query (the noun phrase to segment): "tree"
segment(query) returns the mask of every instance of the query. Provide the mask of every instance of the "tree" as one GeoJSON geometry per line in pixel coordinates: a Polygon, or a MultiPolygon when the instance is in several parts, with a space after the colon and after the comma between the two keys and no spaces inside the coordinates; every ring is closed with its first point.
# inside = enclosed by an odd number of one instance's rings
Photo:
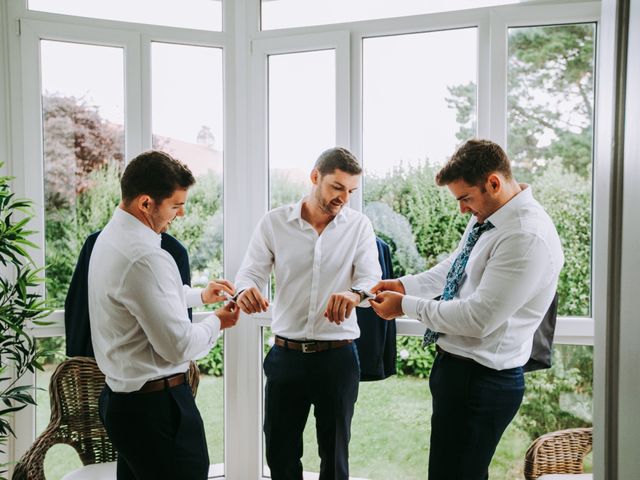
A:
{"type": "MultiPolygon", "coordinates": [[[[591,170],[592,149],[594,46],[595,28],[593,24],[513,28],[509,32],[507,113],[508,117],[508,153],[520,178],[530,178],[531,174],[545,168],[551,163],[560,163],[565,171],[573,171],[584,177],[589,177],[591,170]]],[[[454,108],[460,128],[456,136],[461,142],[475,135],[476,87],[473,83],[448,87],[451,96],[447,100],[450,108],[454,108]]]]}
{"type": "Polygon", "coordinates": [[[215,149],[215,144],[216,142],[214,134],[209,126],[203,125],[200,129],[197,135],[196,142],[203,145],[212,150],[215,149]]]}
{"type": "Polygon", "coordinates": [[[54,308],[62,306],[80,247],[88,234],[103,227],[108,220],[119,198],[118,174],[123,164],[123,135],[122,126],[112,124],[104,120],[97,109],[88,105],[81,99],[46,94],[43,99],[45,188],[45,220],[47,297],[54,308]]]}
{"type": "Polygon", "coordinates": [[[521,28],[512,29],[509,38],[508,102],[508,120],[510,125],[508,139],[510,157],[516,165],[535,170],[539,166],[545,166],[550,161],[558,159],[566,171],[574,171],[583,176],[590,175],[592,142],[593,102],[594,41],[595,29],[593,24],[569,25],[521,28]],[[545,137],[552,139],[545,146],[545,137]]]}
{"type": "Polygon", "coordinates": [[[89,186],[87,179],[90,173],[110,163],[123,163],[123,126],[109,123],[101,117],[97,108],[89,106],[81,99],[46,94],[43,98],[43,117],[45,172],[45,200],[48,209],[74,206],[76,195],[86,190],[89,186]]]}
{"type": "Polygon", "coordinates": [[[476,136],[477,128],[477,119],[476,112],[477,106],[476,97],[477,99],[476,85],[473,81],[466,84],[446,87],[451,96],[445,99],[449,107],[456,110],[456,120],[459,126],[459,130],[456,134],[456,138],[462,143],[468,139],[476,136]]]}

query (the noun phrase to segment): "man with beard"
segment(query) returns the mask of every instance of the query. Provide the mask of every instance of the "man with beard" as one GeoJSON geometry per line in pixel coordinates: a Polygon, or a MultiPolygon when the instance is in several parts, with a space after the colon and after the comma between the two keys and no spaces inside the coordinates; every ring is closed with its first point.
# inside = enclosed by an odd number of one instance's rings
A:
{"type": "Polygon", "coordinates": [[[552,220],[533,196],[532,186],[517,182],[512,173],[510,160],[500,146],[488,140],[472,139],[462,145],[436,175],[436,184],[447,187],[459,205],[460,213],[471,215],[467,228],[456,250],[447,258],[426,272],[393,280],[384,280],[374,287],[377,297],[371,304],[380,317],[391,319],[406,314],[427,325],[424,344],[436,342],[437,355],[429,378],[433,407],[429,459],[429,479],[487,480],[490,462],[503,433],[517,412],[525,390],[523,368],[531,354],[534,335],[554,297],[564,259],[560,240],[552,220]]]}
{"type": "Polygon", "coordinates": [[[267,285],[273,267],[278,288],[271,322],[276,342],[265,358],[264,369],[266,377],[264,430],[266,441],[266,456],[273,480],[302,480],[303,432],[311,406],[314,406],[320,460],[320,480],[348,479],[348,449],[351,421],[358,392],[359,362],[354,340],[360,335],[355,312],[355,306],[368,306],[366,294],[381,276],[375,237],[371,223],[365,216],[347,206],[350,196],[359,185],[362,170],[354,156],[344,148],[333,148],[321,153],[310,175],[312,186],[310,194],[297,203],[274,209],[263,217],[254,233],[242,266],[236,277],[239,307],[247,314],[265,311],[270,304],[262,293],[267,285]]]}

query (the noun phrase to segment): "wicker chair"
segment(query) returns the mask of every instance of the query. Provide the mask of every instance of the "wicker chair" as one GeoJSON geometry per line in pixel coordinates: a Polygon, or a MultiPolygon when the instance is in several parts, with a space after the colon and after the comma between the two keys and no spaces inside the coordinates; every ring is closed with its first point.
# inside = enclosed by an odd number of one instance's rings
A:
{"type": "Polygon", "coordinates": [[[592,428],[575,428],[548,433],[537,438],[531,445],[526,453],[524,473],[526,480],[534,480],[545,474],[582,474],[584,457],[592,450],[592,428]]]}
{"type": "MultiPolygon", "coordinates": [[[[84,357],[73,357],[64,361],[57,367],[50,380],[51,415],[49,425],[19,461],[12,476],[13,480],[45,480],[43,461],[47,452],[53,445],[62,443],[72,446],[78,454],[83,465],[116,461],[116,452],[108,437],[99,417],[98,408],[98,401],[105,382],[104,376],[97,366],[94,358],[84,357]]],[[[199,370],[195,363],[191,361],[189,371],[189,382],[195,397],[199,383],[199,370]]]]}

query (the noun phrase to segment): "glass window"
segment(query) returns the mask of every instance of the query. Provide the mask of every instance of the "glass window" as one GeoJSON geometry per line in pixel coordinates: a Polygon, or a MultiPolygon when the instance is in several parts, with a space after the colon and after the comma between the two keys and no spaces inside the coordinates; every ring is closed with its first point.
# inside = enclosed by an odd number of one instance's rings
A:
{"type": "Polygon", "coordinates": [[[477,28],[464,29],[364,39],[363,45],[363,163],[365,171],[365,212],[371,220],[378,236],[391,246],[395,276],[422,271],[438,262],[439,258],[454,248],[466,223],[449,192],[436,186],[434,180],[435,173],[460,142],[476,134],[477,28]]]}
{"type": "Polygon", "coordinates": [[[49,305],[55,308],[62,308],[72,274],[81,248],[88,235],[104,227],[119,202],[120,194],[118,175],[123,165],[124,149],[124,88],[123,49],[119,48],[51,41],[41,41],[41,64],[44,166],[46,286],[49,305]]]}
{"type": "Polygon", "coordinates": [[[400,2],[388,0],[330,0],[318,1],[280,0],[261,0],[261,18],[263,30],[337,23],[424,14],[517,3],[521,0],[404,0],[400,2]]]}
{"type": "Polygon", "coordinates": [[[270,202],[271,208],[298,201],[309,190],[310,184],[309,175],[319,154],[326,149],[335,146],[336,122],[336,91],[335,50],[321,50],[309,52],[275,55],[268,56],[268,144],[270,175],[270,202]]]}
{"type": "MultiPolygon", "coordinates": [[[[152,47],[152,120],[153,147],[167,152],[187,165],[196,179],[196,183],[189,191],[185,216],[172,223],[168,232],[185,245],[189,254],[192,285],[204,287],[210,279],[223,277],[223,134],[223,78],[222,49],[153,42],[152,47]]],[[[206,357],[197,362],[202,374],[196,402],[204,420],[212,474],[223,475],[224,449],[223,434],[224,420],[223,405],[223,341],[219,341],[206,357]]],[[[205,306],[204,310],[211,310],[215,306],[205,306]]]]}
{"type": "MultiPolygon", "coordinates": [[[[525,374],[526,390],[523,402],[515,418],[505,432],[496,450],[490,469],[490,478],[524,478],[524,458],[529,445],[540,435],[563,429],[592,426],[593,418],[593,367],[592,363],[593,347],[574,345],[556,345],[554,349],[552,368],[525,374]]],[[[592,459],[590,454],[585,460],[585,472],[592,472],[592,459]]]]}
{"type": "Polygon", "coordinates": [[[147,24],[215,31],[222,31],[222,0],[184,0],[177,2],[170,0],[112,0],[108,1],[92,0],[28,0],[28,9],[33,10],[61,14],[111,20],[115,20],[147,24]]]}
{"type": "Polygon", "coordinates": [[[165,151],[186,164],[191,170],[197,182],[189,191],[185,216],[172,223],[169,233],[182,242],[189,251],[192,280],[193,285],[203,286],[213,277],[220,278],[223,274],[223,191],[223,96],[222,49],[161,43],[152,43],[152,118],[153,148],[165,151]]]}
{"type": "Polygon", "coordinates": [[[590,316],[591,280],[592,178],[593,140],[595,23],[551,26],[509,28],[508,85],[508,155],[512,160],[517,180],[532,184],[534,194],[554,220],[561,238],[566,260],[559,283],[559,314],[571,316],[590,316]]]}

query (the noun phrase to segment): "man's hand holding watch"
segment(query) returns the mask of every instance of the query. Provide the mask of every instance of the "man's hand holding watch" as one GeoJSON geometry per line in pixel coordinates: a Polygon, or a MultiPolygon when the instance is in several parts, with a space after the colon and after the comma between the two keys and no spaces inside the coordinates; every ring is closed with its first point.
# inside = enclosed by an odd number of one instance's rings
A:
{"type": "Polygon", "coordinates": [[[344,320],[350,316],[354,308],[367,298],[375,298],[375,295],[365,291],[351,288],[349,291],[336,293],[332,294],[330,298],[326,309],[324,315],[329,321],[340,325],[344,320]]]}

